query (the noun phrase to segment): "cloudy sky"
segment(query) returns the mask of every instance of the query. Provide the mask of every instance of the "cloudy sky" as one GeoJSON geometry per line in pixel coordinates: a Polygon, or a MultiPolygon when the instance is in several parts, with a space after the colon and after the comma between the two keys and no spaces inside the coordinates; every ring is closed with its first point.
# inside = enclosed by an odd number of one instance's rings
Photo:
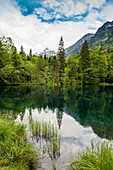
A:
{"type": "Polygon", "coordinates": [[[58,51],[57,50],[61,34],[64,38],[65,48],[73,44],[83,36],[87,33],[95,33],[100,26],[107,21],[113,21],[113,0],[0,0],[0,36],[4,35],[12,37],[14,42],[19,51],[21,44],[22,44],[26,53],[28,53],[30,48],[32,47],[33,53],[38,52],[38,53],[42,51],[47,47],[52,50],[58,51]]]}

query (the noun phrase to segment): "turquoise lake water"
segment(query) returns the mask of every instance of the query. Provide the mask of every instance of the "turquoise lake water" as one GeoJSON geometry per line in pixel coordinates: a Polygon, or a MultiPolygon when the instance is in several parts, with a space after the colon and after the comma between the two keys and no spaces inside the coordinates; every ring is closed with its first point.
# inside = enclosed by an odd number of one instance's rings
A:
{"type": "MultiPolygon", "coordinates": [[[[88,86],[80,87],[82,86],[70,87],[56,87],[34,86],[30,87],[26,86],[24,87],[17,86],[13,87],[0,87],[0,111],[3,115],[5,113],[13,115],[14,119],[18,121],[21,121],[27,124],[29,123],[28,120],[30,114],[34,120],[44,120],[48,121],[50,120],[57,125],[61,134],[61,152],[60,157],[55,160],[54,159],[57,169],[66,169],[66,165],[72,162],[77,157],[77,153],[81,151],[90,145],[91,140],[98,141],[103,140],[103,137],[107,139],[112,140],[113,136],[113,87],[95,86],[88,86]]],[[[44,155],[42,161],[43,164],[42,169],[51,169],[52,165],[52,162],[48,155],[44,155]]]]}

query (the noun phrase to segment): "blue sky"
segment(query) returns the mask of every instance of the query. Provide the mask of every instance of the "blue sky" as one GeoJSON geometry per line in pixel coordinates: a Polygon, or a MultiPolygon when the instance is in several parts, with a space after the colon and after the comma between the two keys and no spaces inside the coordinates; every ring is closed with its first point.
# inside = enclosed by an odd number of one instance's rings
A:
{"type": "MultiPolygon", "coordinates": [[[[83,21],[89,15],[92,10],[96,12],[101,13],[102,12],[104,7],[111,4],[112,6],[112,0],[105,1],[105,0],[66,0],[27,0],[15,0],[20,8],[21,11],[24,16],[30,15],[34,14],[37,15],[37,18],[41,19],[42,22],[53,23],[56,21],[62,21],[60,22],[71,21],[76,22],[83,21]]],[[[97,20],[103,20],[103,23],[106,19],[99,17],[99,14],[97,20]]]]}
{"type": "Polygon", "coordinates": [[[65,46],[66,48],[74,43],[80,38],[87,33],[95,33],[98,28],[107,21],[113,21],[113,1],[111,0],[54,0],[0,0],[0,36],[4,35],[11,36],[15,43],[19,51],[19,48],[22,43],[27,53],[31,47],[34,53],[41,52],[44,48],[48,47],[52,50],[57,51],[59,41],[61,34],[64,38],[65,46]]]}

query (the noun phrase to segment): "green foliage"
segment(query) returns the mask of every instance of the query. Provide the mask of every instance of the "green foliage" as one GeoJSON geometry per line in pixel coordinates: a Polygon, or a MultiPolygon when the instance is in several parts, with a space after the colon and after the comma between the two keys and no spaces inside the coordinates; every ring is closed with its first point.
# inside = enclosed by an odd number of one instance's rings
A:
{"type": "Polygon", "coordinates": [[[28,83],[43,85],[60,85],[65,84],[69,85],[69,84],[73,85],[78,84],[94,84],[105,83],[105,82],[109,83],[113,83],[113,47],[110,47],[109,53],[108,53],[102,48],[96,48],[93,50],[89,50],[88,44],[87,41],[85,41],[82,48],[80,53],[76,54],[70,55],[68,59],[65,59],[65,54],[63,38],[61,36],[61,39],[59,45],[57,57],[55,56],[49,56],[49,58],[46,57],[46,54],[44,57],[40,56],[32,55],[32,51],[30,48],[30,52],[29,56],[26,56],[23,46],[21,46],[21,49],[19,54],[18,55],[17,50],[13,43],[11,38],[7,37],[8,38],[4,37],[0,38],[0,84],[2,85],[19,84],[30,84],[28,83]]]}
{"type": "Polygon", "coordinates": [[[109,141],[105,141],[102,143],[97,143],[95,146],[93,141],[92,143],[92,147],[91,149],[87,148],[83,153],[79,154],[79,159],[71,163],[73,164],[70,165],[70,169],[73,170],[85,170],[83,169],[90,170],[109,170],[107,169],[112,170],[113,168],[113,151],[112,144],[109,143],[109,141]]]}
{"type": "Polygon", "coordinates": [[[33,166],[38,160],[39,162],[39,157],[36,152],[32,145],[31,145],[25,141],[26,137],[26,132],[25,125],[19,124],[15,125],[17,124],[13,121],[5,119],[0,119],[0,169],[16,169],[14,170],[21,169],[25,170],[29,169],[29,166],[33,166]]]}

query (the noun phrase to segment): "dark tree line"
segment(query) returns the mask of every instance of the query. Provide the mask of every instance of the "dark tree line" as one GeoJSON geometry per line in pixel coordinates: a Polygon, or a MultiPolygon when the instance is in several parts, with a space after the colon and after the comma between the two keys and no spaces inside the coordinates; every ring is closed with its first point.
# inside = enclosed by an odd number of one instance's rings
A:
{"type": "Polygon", "coordinates": [[[16,84],[24,84],[26,83],[50,85],[75,84],[88,84],[109,83],[113,83],[113,47],[110,47],[110,52],[105,51],[102,47],[94,49],[95,50],[89,49],[87,41],[85,41],[80,52],[76,54],[70,55],[68,59],[65,59],[65,53],[64,46],[63,37],[61,37],[59,44],[57,56],[49,56],[49,58],[45,55],[44,57],[35,55],[33,55],[32,50],[31,48],[28,55],[27,56],[22,45],[19,54],[11,38],[9,37],[1,37],[0,40],[0,84],[2,85],[7,84],[5,85],[16,84]]]}

